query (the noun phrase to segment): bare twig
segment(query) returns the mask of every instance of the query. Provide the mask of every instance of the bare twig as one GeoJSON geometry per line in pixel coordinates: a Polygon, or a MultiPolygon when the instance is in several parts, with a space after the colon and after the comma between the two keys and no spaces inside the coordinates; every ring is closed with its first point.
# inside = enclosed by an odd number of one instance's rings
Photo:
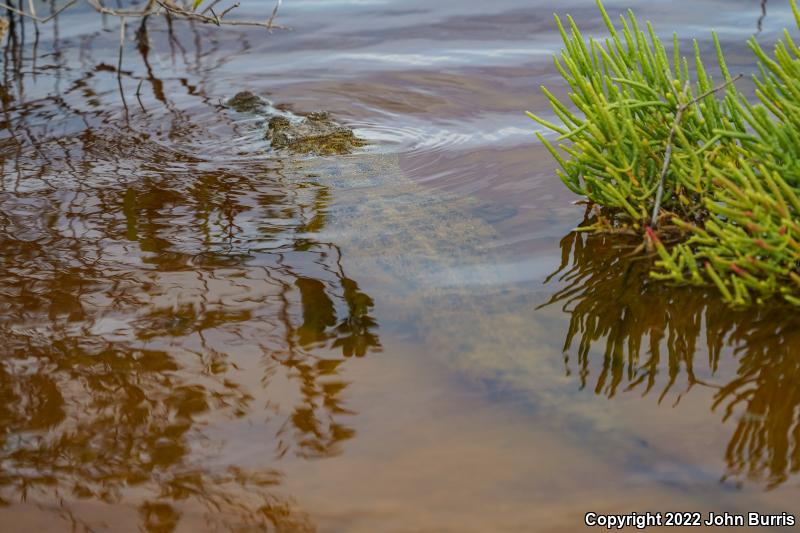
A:
{"type": "Polygon", "coordinates": [[[126,21],[124,16],[121,17],[120,36],[120,43],[118,60],[117,71],[117,81],[122,102],[124,107],[126,123],[129,121],[129,112],[123,89],[122,78],[122,64],[126,30],[126,21]]]}
{"type": "Polygon", "coordinates": [[[273,23],[274,20],[282,3],[282,0],[276,0],[276,3],[274,7],[271,15],[268,21],[267,26],[268,30],[271,30],[273,23]]]}
{"type": "Polygon", "coordinates": [[[147,16],[156,12],[154,1],[148,2],[144,9],[138,10],[126,10],[114,9],[106,7],[99,2],[99,0],[86,0],[96,11],[100,13],[118,17],[132,17],[130,18],[147,16]]]}
{"type": "Polygon", "coordinates": [[[220,19],[213,9],[210,10],[211,15],[215,18],[215,22],[218,27],[220,24],[220,19]]]}
{"type": "MultiPolygon", "coordinates": [[[[34,44],[34,53],[38,47],[39,35],[38,23],[36,19],[33,19],[33,23],[35,35],[34,44]]],[[[28,0],[29,13],[30,12],[36,17],[37,15],[35,7],[35,3],[34,0],[28,0]]],[[[34,59],[34,69],[35,71],[35,59],[34,59]]],[[[34,58],[35,58],[35,53],[34,54],[34,58]]]]}
{"type": "Polygon", "coordinates": [[[18,15],[29,18],[40,23],[45,23],[54,18],[63,11],[75,4],[79,0],[71,0],[46,17],[39,17],[35,14],[35,10],[31,13],[26,12],[4,3],[0,2],[0,8],[3,8],[18,15]]]}
{"type": "Polygon", "coordinates": [[[223,10],[219,16],[219,19],[223,19],[226,14],[234,9],[239,8],[240,4],[241,3],[237,2],[235,3],[224,10],[223,10]]]}
{"type": "MultiPolygon", "coordinates": [[[[253,20],[222,20],[226,14],[240,5],[239,1],[227,8],[218,16],[212,8],[219,0],[214,1],[200,13],[195,12],[188,9],[163,0],[149,0],[145,7],[139,10],[106,8],[99,0],[85,0],[97,12],[105,15],[134,18],[147,17],[163,9],[165,13],[188,20],[214,24],[218,26],[224,25],[235,26],[245,26],[262,27],[270,30],[274,28],[286,28],[273,23],[282,1],[278,0],[268,21],[264,22],[253,20]],[[205,12],[209,12],[214,16],[206,16],[205,12]]],[[[57,17],[60,13],[76,4],[79,0],[70,0],[46,17],[40,17],[36,14],[33,4],[33,0],[29,0],[30,4],[29,12],[0,1],[0,8],[24,17],[29,18],[39,23],[45,23],[57,17]]]]}
{"type": "Polygon", "coordinates": [[[123,55],[125,41],[126,25],[125,16],[121,17],[120,34],[120,39],[118,60],[117,71],[117,76],[120,77],[121,75],[121,71],[123,55]]]}
{"type": "Polygon", "coordinates": [[[143,104],[141,97],[141,91],[142,85],[144,81],[142,78],[138,83],[135,95],[139,104],[140,104],[141,109],[146,113],[148,112],[143,104]]]}
{"type": "Polygon", "coordinates": [[[767,0],[761,0],[760,6],[761,10],[761,14],[757,22],[757,30],[756,35],[758,35],[762,32],[763,26],[763,22],[767,15],[767,0]]]}
{"type": "Polygon", "coordinates": [[[673,149],[674,139],[683,116],[684,112],[691,106],[696,104],[708,96],[724,89],[742,77],[744,75],[740,74],[735,77],[728,80],[719,86],[715,87],[686,103],[681,105],[677,108],[674,121],[670,130],[666,146],[664,160],[662,168],[655,202],[651,218],[651,227],[656,228],[658,221],[658,215],[663,196],[665,180],[668,171],[673,149]]]}
{"type": "Polygon", "coordinates": [[[208,12],[213,10],[213,8],[222,0],[213,0],[210,4],[201,11],[201,14],[205,14],[208,12]]]}
{"type": "Polygon", "coordinates": [[[155,0],[155,2],[169,13],[181,18],[219,25],[242,26],[248,26],[263,27],[269,29],[273,27],[284,27],[274,25],[270,26],[268,22],[262,22],[247,20],[223,20],[224,15],[231,10],[239,6],[238,2],[224,11],[217,17],[212,17],[178,8],[168,4],[162,0],[155,0]]]}

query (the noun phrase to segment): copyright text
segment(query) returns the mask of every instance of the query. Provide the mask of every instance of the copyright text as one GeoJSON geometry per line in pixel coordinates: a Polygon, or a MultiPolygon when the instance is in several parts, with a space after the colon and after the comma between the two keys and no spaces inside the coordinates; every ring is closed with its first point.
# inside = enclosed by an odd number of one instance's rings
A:
{"type": "Polygon", "coordinates": [[[597,527],[612,530],[619,530],[627,528],[642,529],[650,527],[792,527],[797,523],[795,515],[785,512],[778,514],[763,514],[755,512],[742,513],[714,512],[705,513],[695,512],[653,512],[622,514],[605,514],[593,512],[587,512],[584,517],[584,525],[591,527],[597,527]]]}

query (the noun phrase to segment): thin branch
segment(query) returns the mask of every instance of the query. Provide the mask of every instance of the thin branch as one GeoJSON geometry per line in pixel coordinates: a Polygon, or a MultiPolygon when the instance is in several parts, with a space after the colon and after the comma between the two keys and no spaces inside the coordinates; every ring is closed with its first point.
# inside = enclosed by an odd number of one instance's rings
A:
{"type": "MultiPolygon", "coordinates": [[[[194,20],[206,23],[210,23],[219,25],[242,26],[251,26],[262,27],[270,29],[269,22],[261,22],[246,20],[222,20],[222,17],[229,11],[240,4],[237,3],[227,9],[217,17],[211,17],[198,13],[188,11],[177,8],[166,3],[162,0],[155,0],[155,2],[169,13],[188,20],[194,20]]],[[[273,25],[270,27],[281,28],[286,27],[273,25]]]]}
{"type": "Polygon", "coordinates": [[[126,21],[124,16],[121,17],[120,36],[120,43],[118,60],[117,71],[117,78],[121,99],[124,107],[126,124],[129,120],[129,112],[123,89],[122,78],[122,64],[126,30],[126,21]]]}
{"type": "Polygon", "coordinates": [[[219,16],[219,19],[223,19],[226,14],[234,9],[238,8],[240,5],[239,1],[235,3],[224,10],[223,10],[219,16]]]}
{"type": "Polygon", "coordinates": [[[109,8],[104,6],[97,0],[86,0],[97,12],[118,17],[143,17],[155,13],[154,2],[149,2],[143,10],[122,10],[109,8]]]}
{"type": "Polygon", "coordinates": [[[658,215],[663,195],[666,175],[667,175],[673,149],[674,139],[683,116],[684,112],[691,106],[696,104],[705,98],[728,87],[744,75],[738,74],[737,76],[728,80],[722,84],[707,91],[699,96],[684,104],[678,106],[674,120],[668,138],[665,151],[665,156],[660,176],[659,184],[651,219],[651,227],[656,228],[658,221],[658,215]]]}
{"type": "Polygon", "coordinates": [[[147,113],[145,106],[143,104],[141,97],[141,91],[142,85],[144,81],[143,79],[140,79],[139,83],[138,83],[135,95],[139,104],[140,104],[141,109],[146,113],[147,113]]]}
{"type": "Polygon", "coordinates": [[[274,20],[282,3],[282,0],[276,0],[276,3],[274,7],[271,15],[268,21],[267,26],[268,30],[271,30],[273,23],[274,20]]]}
{"type": "Polygon", "coordinates": [[[65,4],[48,16],[46,17],[39,17],[35,14],[35,10],[31,14],[4,3],[0,2],[0,7],[24,17],[26,17],[40,23],[45,23],[54,18],[63,11],[75,4],[79,0],[71,0],[65,4]]]}
{"type": "Polygon", "coordinates": [[[762,32],[763,26],[763,22],[767,15],[767,0],[761,0],[760,6],[761,10],[761,14],[757,22],[757,30],[756,35],[758,35],[762,32]]]}
{"type": "Polygon", "coordinates": [[[205,14],[208,12],[213,10],[213,8],[222,0],[212,0],[214,1],[205,8],[203,10],[200,14],[205,14]]]}
{"type": "Polygon", "coordinates": [[[126,25],[126,21],[124,15],[122,18],[121,16],[120,35],[119,53],[118,57],[117,74],[119,78],[121,75],[121,71],[123,56],[124,47],[125,41],[126,25]]]}
{"type": "MultiPolygon", "coordinates": [[[[89,5],[100,14],[118,17],[140,18],[155,14],[160,9],[179,18],[218,25],[263,27],[269,30],[274,28],[285,29],[287,27],[274,24],[278,9],[282,2],[278,0],[268,21],[264,22],[252,20],[222,20],[227,13],[240,6],[238,2],[224,10],[219,16],[211,8],[219,2],[215,1],[200,13],[193,12],[160,0],[149,0],[145,7],[140,10],[113,9],[102,5],[99,0],[86,0],[89,5]],[[211,12],[213,16],[206,16],[205,12],[211,12]]],[[[24,17],[29,18],[39,23],[45,23],[57,17],[60,13],[76,4],[79,0],[70,0],[45,18],[37,16],[31,4],[31,13],[0,1],[0,8],[24,17]]]]}

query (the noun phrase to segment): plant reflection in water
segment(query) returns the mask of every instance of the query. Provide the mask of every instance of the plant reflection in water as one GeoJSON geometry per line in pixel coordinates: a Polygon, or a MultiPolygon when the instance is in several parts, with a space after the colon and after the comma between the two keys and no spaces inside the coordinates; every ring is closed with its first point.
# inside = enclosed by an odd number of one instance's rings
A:
{"type": "MultiPolygon", "coordinates": [[[[93,520],[74,510],[77,501],[137,506],[143,529],[171,532],[187,513],[207,513],[202,522],[232,530],[241,527],[312,530],[314,526],[289,496],[279,493],[283,473],[269,465],[289,453],[306,459],[335,456],[355,433],[343,397],[348,385],[341,375],[344,359],[380,350],[372,300],[345,272],[337,245],[316,238],[324,226],[329,193],[323,185],[288,174],[285,161],[239,153],[233,143],[206,157],[202,152],[209,124],[225,124],[232,139],[236,131],[222,109],[183,79],[158,79],[147,61],[148,46],[138,46],[153,95],[120,115],[116,91],[108,91],[106,64],[91,65],[50,96],[26,99],[22,87],[30,49],[11,43],[2,90],[0,221],[0,497],[5,505],[26,501],[51,509],[79,528],[93,529],[93,520]],[[240,465],[223,453],[224,432],[238,423],[261,425],[275,440],[261,443],[263,459],[256,465],[240,465]],[[172,102],[167,95],[179,95],[183,103],[172,102]]],[[[62,63],[39,65],[44,73],[75,77],[62,63]]],[[[204,54],[189,60],[202,73],[204,54]]],[[[49,61],[67,61],[58,53],[49,61]]]]}
{"type": "Polygon", "coordinates": [[[800,471],[800,391],[796,385],[800,380],[800,316],[775,304],[744,311],[732,311],[712,292],[699,289],[669,287],[648,278],[646,265],[627,256],[637,243],[623,241],[619,236],[595,235],[573,232],[561,240],[562,264],[548,281],[564,284],[545,305],[559,304],[571,316],[564,346],[568,374],[576,373],[582,388],[592,388],[595,394],[611,399],[623,392],[657,395],[659,403],[676,406],[693,387],[709,387],[714,389],[712,409],[734,428],[725,455],[727,471],[723,479],[756,481],[770,487],[778,486],[800,471]],[[722,368],[730,359],[736,364],[734,373],[722,368]],[[665,401],[671,392],[675,395],[675,401],[665,401]]]}

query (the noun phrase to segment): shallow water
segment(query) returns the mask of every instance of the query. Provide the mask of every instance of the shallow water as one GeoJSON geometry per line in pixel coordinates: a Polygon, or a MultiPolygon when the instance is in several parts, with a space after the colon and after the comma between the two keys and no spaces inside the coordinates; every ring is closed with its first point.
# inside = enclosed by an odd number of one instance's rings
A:
{"type": "MultiPolygon", "coordinates": [[[[23,28],[3,55],[0,208],[0,486],[2,529],[22,530],[533,531],[575,531],[587,512],[673,511],[795,513],[800,466],[799,319],[783,309],[731,312],[709,292],[673,289],[648,281],[639,262],[627,260],[630,243],[572,234],[584,213],[554,175],[554,167],[523,111],[548,112],[539,84],[564,93],[550,58],[559,47],[550,13],[572,13],[588,34],[603,35],[591,2],[337,1],[287,0],[279,16],[291,31],[224,30],[151,20],[146,29],[129,22],[121,72],[117,76],[118,27],[79,10],[62,16],[56,25],[23,28]],[[370,143],[347,157],[295,158],[272,152],[263,139],[263,118],[226,109],[224,100],[242,89],[254,91],[285,112],[330,111],[370,143]]],[[[606,2],[610,12],[632,7],[665,35],[676,29],[687,51],[692,36],[709,52],[710,30],[716,27],[735,70],[749,71],[745,41],[757,28],[760,1],[606,2]]],[[[767,42],[791,21],[787,6],[770,6],[760,38],[767,42]]],[[[264,13],[259,3],[246,1],[242,13],[264,13]]]]}

